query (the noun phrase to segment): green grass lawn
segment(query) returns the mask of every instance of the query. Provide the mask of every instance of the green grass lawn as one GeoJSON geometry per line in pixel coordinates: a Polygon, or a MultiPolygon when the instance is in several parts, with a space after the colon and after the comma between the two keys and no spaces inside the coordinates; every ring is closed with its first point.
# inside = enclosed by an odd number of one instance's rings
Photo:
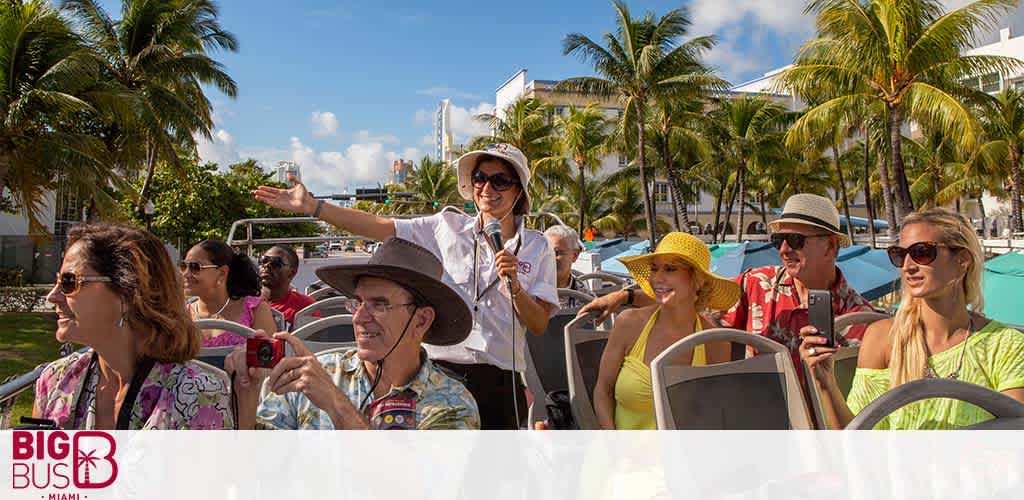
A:
{"type": "MultiPolygon", "coordinates": [[[[59,345],[54,336],[56,328],[56,317],[54,313],[0,313],[0,381],[12,375],[25,373],[30,371],[40,364],[57,359],[59,345]]],[[[20,394],[12,413],[11,424],[17,425],[21,416],[31,416],[34,392],[30,389],[20,394]]]]}

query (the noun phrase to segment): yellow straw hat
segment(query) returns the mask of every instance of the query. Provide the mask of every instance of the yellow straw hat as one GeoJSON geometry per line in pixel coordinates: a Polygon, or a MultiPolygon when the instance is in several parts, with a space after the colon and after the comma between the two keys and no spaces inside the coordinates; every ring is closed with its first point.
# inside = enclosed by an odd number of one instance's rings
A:
{"type": "Polygon", "coordinates": [[[653,253],[618,259],[623,263],[640,287],[648,296],[653,297],[654,293],[649,281],[650,264],[655,256],[669,256],[678,258],[705,277],[704,287],[708,296],[707,307],[716,310],[727,310],[737,303],[740,293],[740,286],[732,280],[715,275],[709,271],[711,255],[706,245],[699,239],[689,234],[680,232],[671,232],[662,239],[653,253]]]}

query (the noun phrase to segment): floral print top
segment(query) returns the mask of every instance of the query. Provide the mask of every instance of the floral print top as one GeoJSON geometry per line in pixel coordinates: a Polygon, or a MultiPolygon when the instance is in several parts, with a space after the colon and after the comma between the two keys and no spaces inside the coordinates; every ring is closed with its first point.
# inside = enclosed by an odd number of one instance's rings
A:
{"type": "MultiPolygon", "coordinates": [[[[462,383],[447,375],[428,359],[425,352],[421,350],[421,367],[417,375],[405,386],[391,388],[385,395],[372,401],[366,401],[372,385],[364,364],[358,357],[355,349],[332,352],[319,355],[318,359],[337,386],[354,405],[367,404],[360,408],[374,429],[480,429],[479,413],[475,400],[462,383]]],[[[291,392],[281,395],[270,393],[259,405],[257,413],[257,428],[296,430],[335,429],[328,413],[315,406],[303,393],[291,392]]]]}
{"type": "MultiPolygon", "coordinates": [[[[181,430],[230,429],[234,427],[227,380],[207,370],[193,361],[183,364],[156,362],[140,388],[132,410],[128,428],[132,430],[181,430]]],[[[95,351],[90,350],[83,353],[74,353],[51,363],[44,369],[35,386],[36,397],[35,406],[40,418],[53,420],[59,428],[67,430],[95,429],[96,407],[96,388],[99,377],[95,351]]]]}
{"type": "MultiPolygon", "coordinates": [[[[798,375],[802,373],[802,364],[798,351],[801,341],[799,330],[809,324],[808,308],[802,304],[793,279],[785,270],[784,266],[767,266],[748,270],[736,278],[742,289],[740,300],[722,319],[725,326],[739,329],[758,334],[781,343],[790,349],[798,375]]],[[[841,271],[836,267],[836,279],[831,290],[834,318],[850,312],[875,310],[870,303],[849,286],[841,271]]],[[[866,329],[866,325],[856,325],[840,333],[842,345],[858,344],[866,329]]],[[[751,346],[747,346],[748,356],[756,354],[751,346]]]]}

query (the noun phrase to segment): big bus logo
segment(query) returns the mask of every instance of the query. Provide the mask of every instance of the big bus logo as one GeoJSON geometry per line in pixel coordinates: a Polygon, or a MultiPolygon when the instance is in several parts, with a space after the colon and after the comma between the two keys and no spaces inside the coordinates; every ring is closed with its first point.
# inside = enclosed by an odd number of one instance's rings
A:
{"type": "Polygon", "coordinates": [[[12,489],[24,489],[28,488],[61,490],[69,488],[88,489],[106,488],[114,482],[118,474],[118,467],[115,458],[116,442],[109,433],[98,431],[80,431],[70,435],[62,431],[13,431],[12,489]]]}

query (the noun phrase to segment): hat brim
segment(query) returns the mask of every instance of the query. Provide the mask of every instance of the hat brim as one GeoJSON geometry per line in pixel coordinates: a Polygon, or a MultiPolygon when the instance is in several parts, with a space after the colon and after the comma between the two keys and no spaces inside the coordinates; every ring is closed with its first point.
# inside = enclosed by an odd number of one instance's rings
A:
{"type": "Polygon", "coordinates": [[[528,184],[530,176],[525,166],[519,164],[514,158],[493,152],[483,151],[474,151],[462,155],[457,161],[457,169],[458,189],[459,193],[465,200],[474,202],[472,176],[473,170],[477,164],[479,157],[486,156],[501,159],[506,161],[514,167],[516,174],[520,181],[521,191],[521,196],[525,199],[526,207],[532,206],[529,194],[528,184]]]}
{"type": "Polygon", "coordinates": [[[719,276],[705,270],[688,255],[676,252],[663,251],[634,256],[619,258],[636,282],[649,297],[654,297],[654,293],[649,281],[641,270],[649,268],[651,260],[660,256],[677,258],[688,264],[693,270],[702,274],[706,280],[705,287],[710,287],[707,307],[716,310],[725,311],[731,308],[738,302],[740,295],[740,286],[733,280],[719,276]]]}
{"type": "Polygon", "coordinates": [[[431,345],[444,346],[458,344],[467,338],[472,328],[473,319],[469,309],[462,297],[449,286],[429,276],[401,267],[372,264],[350,264],[322,267],[316,270],[316,276],[346,296],[353,297],[359,279],[363,277],[375,277],[385,279],[414,290],[429,302],[435,313],[434,321],[423,342],[431,345]]]}
{"type": "Polygon", "coordinates": [[[798,224],[820,228],[839,237],[840,247],[848,247],[852,245],[852,242],[847,234],[835,231],[829,227],[802,219],[790,218],[781,218],[769,222],[769,229],[774,232],[776,231],[775,227],[779,224],[786,223],[798,224]]]}

